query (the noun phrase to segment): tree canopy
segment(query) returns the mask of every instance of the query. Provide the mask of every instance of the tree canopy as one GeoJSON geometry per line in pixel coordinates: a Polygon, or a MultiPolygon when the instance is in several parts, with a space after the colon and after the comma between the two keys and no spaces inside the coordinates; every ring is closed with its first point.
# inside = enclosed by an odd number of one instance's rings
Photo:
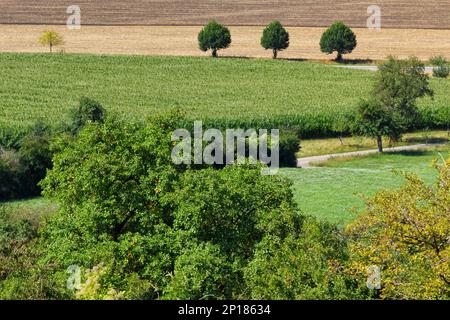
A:
{"type": "Polygon", "coordinates": [[[350,53],[355,49],[357,45],[357,41],[356,36],[352,30],[341,21],[337,21],[332,24],[323,34],[320,41],[320,45],[321,51],[328,54],[332,54],[333,52],[337,52],[337,56],[336,60],[342,60],[342,55],[350,53]]]}
{"type": "Polygon", "coordinates": [[[211,21],[201,30],[198,36],[199,46],[201,50],[205,52],[211,49],[213,57],[217,57],[217,51],[219,50],[228,48],[231,44],[231,34],[228,28],[220,24],[215,21],[211,21]]]}
{"type": "Polygon", "coordinates": [[[261,46],[265,49],[272,49],[273,53],[273,58],[276,59],[279,51],[289,48],[289,34],[281,24],[279,21],[273,21],[264,29],[263,34],[261,40],[261,46]]]}

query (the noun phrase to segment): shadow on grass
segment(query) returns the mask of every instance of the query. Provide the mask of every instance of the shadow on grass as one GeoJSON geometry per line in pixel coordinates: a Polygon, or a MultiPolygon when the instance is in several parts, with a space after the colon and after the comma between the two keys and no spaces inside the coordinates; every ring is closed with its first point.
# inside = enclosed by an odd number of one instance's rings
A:
{"type": "Polygon", "coordinates": [[[347,65],[364,64],[373,64],[375,61],[371,59],[345,59],[340,61],[335,61],[339,64],[347,65]]]}
{"type": "Polygon", "coordinates": [[[449,140],[448,138],[440,137],[412,137],[410,138],[406,138],[405,141],[409,143],[416,144],[424,144],[422,143],[431,144],[436,144],[441,143],[443,144],[449,142],[449,140]]]}
{"type": "Polygon", "coordinates": [[[311,60],[303,58],[278,58],[277,60],[289,61],[296,62],[314,61],[315,60],[311,60]]]}
{"type": "Polygon", "coordinates": [[[222,56],[218,55],[220,56],[216,57],[215,58],[210,56],[211,59],[244,59],[246,60],[255,59],[255,58],[247,56],[222,56]]]}
{"type": "Polygon", "coordinates": [[[426,155],[430,153],[430,151],[420,149],[418,150],[410,150],[394,151],[390,151],[384,152],[384,154],[389,155],[394,155],[409,156],[413,157],[414,156],[422,156],[426,155]]]}

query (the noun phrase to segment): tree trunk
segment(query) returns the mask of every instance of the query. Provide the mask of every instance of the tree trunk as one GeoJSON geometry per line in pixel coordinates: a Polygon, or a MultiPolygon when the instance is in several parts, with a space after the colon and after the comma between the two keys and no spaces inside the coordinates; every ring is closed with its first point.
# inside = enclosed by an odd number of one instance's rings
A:
{"type": "Polygon", "coordinates": [[[377,136],[377,142],[378,150],[381,154],[383,151],[382,136],[380,135],[381,136],[377,136]]]}
{"type": "Polygon", "coordinates": [[[50,53],[52,53],[52,49],[53,45],[51,42],[49,46],[50,46],[50,53]]]}
{"type": "Polygon", "coordinates": [[[278,51],[275,49],[273,49],[273,59],[277,59],[278,51]]]}
{"type": "Polygon", "coordinates": [[[338,52],[337,56],[336,61],[340,62],[344,59],[343,58],[342,54],[338,52]]]}
{"type": "Polygon", "coordinates": [[[213,49],[212,52],[212,57],[216,58],[217,56],[217,49],[213,49]]]}

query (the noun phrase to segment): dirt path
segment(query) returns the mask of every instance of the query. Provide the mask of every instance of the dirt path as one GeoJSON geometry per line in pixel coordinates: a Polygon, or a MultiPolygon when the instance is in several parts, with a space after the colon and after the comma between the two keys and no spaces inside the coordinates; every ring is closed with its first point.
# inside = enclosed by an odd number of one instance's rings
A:
{"type": "MultiPolygon", "coordinates": [[[[331,159],[342,157],[353,157],[364,156],[378,153],[378,150],[374,149],[368,150],[361,151],[332,154],[311,157],[299,158],[297,162],[297,167],[307,169],[316,168],[312,163],[324,162],[331,159]]],[[[418,150],[431,147],[447,145],[447,143],[437,143],[435,144],[420,144],[416,145],[404,146],[389,148],[384,149],[385,152],[400,151],[405,151],[418,150]]]]}

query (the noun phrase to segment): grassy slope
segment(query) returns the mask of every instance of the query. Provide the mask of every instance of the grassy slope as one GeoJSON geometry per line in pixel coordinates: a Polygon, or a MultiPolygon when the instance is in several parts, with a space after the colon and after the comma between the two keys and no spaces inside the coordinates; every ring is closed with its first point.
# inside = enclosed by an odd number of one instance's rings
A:
{"type": "MultiPolygon", "coordinates": [[[[360,99],[368,95],[375,74],[365,71],[351,70],[307,62],[235,59],[220,59],[172,57],[69,55],[0,54],[0,125],[27,125],[36,119],[59,120],[67,116],[68,110],[76,105],[80,97],[84,95],[97,99],[109,109],[132,119],[140,119],[157,111],[174,107],[182,108],[190,119],[223,119],[234,120],[233,124],[244,122],[251,125],[258,120],[265,119],[272,123],[277,116],[285,117],[283,121],[296,121],[300,123],[311,117],[331,121],[337,113],[352,110],[360,99]]],[[[424,104],[442,109],[450,106],[450,80],[432,80],[436,94],[436,100],[425,99],[424,104]]]]}
{"type": "Polygon", "coordinates": [[[400,187],[404,181],[403,177],[393,172],[392,170],[403,170],[416,173],[429,183],[433,183],[436,173],[432,165],[433,159],[441,159],[441,154],[444,158],[450,156],[449,147],[435,151],[421,152],[406,152],[372,156],[350,160],[333,160],[326,163],[326,167],[308,170],[296,169],[282,169],[282,173],[294,180],[294,195],[302,211],[308,214],[342,225],[349,223],[354,219],[357,213],[350,211],[355,207],[361,208],[363,202],[361,195],[370,196],[382,189],[391,189],[400,187]]]}

